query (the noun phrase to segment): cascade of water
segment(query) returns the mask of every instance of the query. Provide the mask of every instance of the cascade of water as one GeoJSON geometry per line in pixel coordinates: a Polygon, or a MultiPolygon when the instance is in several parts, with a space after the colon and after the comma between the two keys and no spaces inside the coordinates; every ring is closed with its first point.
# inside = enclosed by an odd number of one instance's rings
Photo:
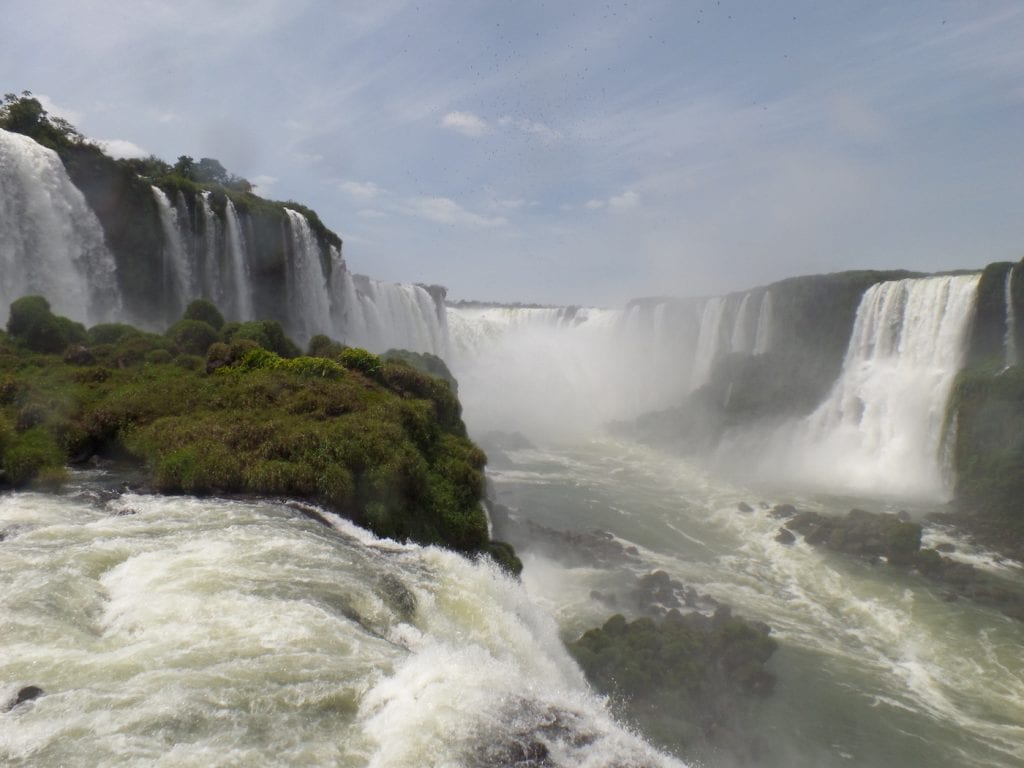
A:
{"type": "Polygon", "coordinates": [[[1018,364],[1018,356],[1016,334],[1016,328],[1015,309],[1013,300],[1012,285],[1014,269],[1012,265],[1007,273],[1005,282],[1004,295],[1006,310],[1004,345],[1005,349],[1005,361],[1007,366],[1013,366],[1018,364]]]}
{"type": "Polygon", "coordinates": [[[198,219],[202,222],[193,239],[197,261],[201,263],[201,283],[202,295],[215,301],[222,306],[225,298],[219,258],[219,244],[223,241],[220,221],[213,211],[209,201],[210,192],[202,192],[198,197],[198,219]]]}
{"type": "Polygon", "coordinates": [[[169,302],[169,315],[174,318],[179,317],[188,301],[196,295],[192,276],[193,272],[188,253],[181,235],[182,229],[180,225],[178,211],[171,205],[171,201],[161,189],[155,186],[151,186],[158,208],[162,230],[165,238],[164,258],[168,268],[168,275],[174,294],[173,300],[169,302]]]}
{"type": "Polygon", "coordinates": [[[345,342],[379,352],[392,348],[400,348],[418,352],[427,352],[444,357],[448,355],[448,331],[446,315],[433,295],[422,286],[379,282],[341,269],[336,280],[332,280],[332,295],[341,296],[341,309],[334,309],[334,326],[339,329],[345,342]]]}
{"type": "Polygon", "coordinates": [[[947,401],[954,377],[961,366],[967,332],[973,313],[979,275],[960,275],[901,280],[876,284],[866,291],[859,306],[842,371],[827,400],[807,419],[801,460],[810,477],[829,485],[876,493],[881,491],[938,497],[948,492],[939,458],[947,401]]]}
{"type": "Polygon", "coordinates": [[[746,292],[741,300],[733,326],[731,337],[731,351],[737,353],[749,353],[752,347],[749,330],[750,320],[751,322],[750,314],[751,294],[746,292]]]}
{"type": "Polygon", "coordinates": [[[695,359],[690,383],[691,389],[696,389],[708,382],[714,363],[722,352],[721,335],[726,306],[726,300],[721,297],[711,297],[705,302],[701,316],[695,359]]]}
{"type": "Polygon", "coordinates": [[[252,300],[252,288],[247,263],[245,242],[238,214],[232,202],[228,198],[225,209],[225,227],[226,231],[225,246],[230,276],[230,289],[228,296],[229,313],[234,319],[242,321],[254,319],[252,300]]]}
{"type": "Polygon", "coordinates": [[[287,278],[287,293],[291,324],[290,331],[300,344],[304,344],[315,334],[329,334],[333,332],[331,309],[331,298],[328,292],[328,284],[323,268],[321,247],[305,216],[297,211],[286,209],[288,220],[287,230],[289,247],[289,256],[287,278]]]}
{"type": "Polygon", "coordinates": [[[772,334],[773,312],[772,296],[770,291],[765,291],[762,297],[759,309],[758,317],[753,350],[753,354],[764,354],[770,350],[772,342],[772,334]]]}
{"type": "Polygon", "coordinates": [[[101,226],[79,190],[73,185],[56,153],[19,134],[0,130],[0,317],[6,317],[10,302],[26,294],[41,294],[49,300],[55,312],[89,324],[115,317],[121,304],[115,277],[116,266],[112,255],[106,247],[101,226]]]}

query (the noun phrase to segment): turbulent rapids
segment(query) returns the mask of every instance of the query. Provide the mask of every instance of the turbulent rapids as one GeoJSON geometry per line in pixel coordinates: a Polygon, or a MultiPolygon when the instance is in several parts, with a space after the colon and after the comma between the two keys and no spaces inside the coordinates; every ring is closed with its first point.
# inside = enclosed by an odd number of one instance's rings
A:
{"type": "Polygon", "coordinates": [[[354,766],[505,765],[543,754],[547,765],[673,765],[612,721],[562,648],[555,625],[519,585],[485,564],[475,564],[445,551],[381,541],[339,520],[329,529],[285,505],[113,494],[97,486],[94,472],[68,497],[13,493],[0,500],[3,653],[0,662],[4,701],[25,685],[40,684],[45,694],[0,716],[0,762],[9,766],[104,765],[350,765],[354,766]]]}

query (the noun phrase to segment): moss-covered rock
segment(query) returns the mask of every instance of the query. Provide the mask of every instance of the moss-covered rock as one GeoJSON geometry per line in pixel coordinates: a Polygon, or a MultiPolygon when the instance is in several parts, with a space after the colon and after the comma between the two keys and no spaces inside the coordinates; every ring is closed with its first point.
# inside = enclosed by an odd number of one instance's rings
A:
{"type": "Polygon", "coordinates": [[[588,631],[567,646],[596,689],[612,696],[613,706],[628,720],[639,723],[655,740],[694,756],[716,742],[743,749],[742,734],[733,733],[737,712],[750,706],[752,696],[767,695],[773,690],[775,679],[765,666],[777,647],[767,626],[736,617],[723,605],[710,617],[695,612],[685,615],[673,609],[660,621],[645,617],[630,621],[618,613],[601,627],[588,631]]]}

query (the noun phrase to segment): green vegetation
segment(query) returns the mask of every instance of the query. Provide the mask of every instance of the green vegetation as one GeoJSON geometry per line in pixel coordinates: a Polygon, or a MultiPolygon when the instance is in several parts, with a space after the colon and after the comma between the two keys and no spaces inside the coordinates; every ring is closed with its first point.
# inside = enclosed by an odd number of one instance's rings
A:
{"type": "Polygon", "coordinates": [[[467,553],[487,552],[511,570],[518,563],[510,548],[489,540],[483,507],[485,455],[466,436],[458,401],[448,384],[397,360],[384,360],[361,349],[345,349],[333,357],[302,356],[274,322],[224,324],[218,333],[209,303],[194,303],[165,335],[144,333],[125,325],[109,324],[86,330],[52,314],[44,299],[29,296],[14,303],[7,333],[0,334],[0,483],[11,487],[60,485],[66,464],[95,456],[129,461],[145,467],[153,487],[165,493],[246,493],[298,497],[318,502],[383,536],[445,546],[467,553]]]}
{"type": "Polygon", "coordinates": [[[29,136],[42,145],[56,150],[82,141],[82,137],[69,122],[62,118],[49,115],[40,102],[28,91],[24,91],[20,94],[6,93],[0,107],[0,129],[18,133],[29,136]]]}
{"type": "Polygon", "coordinates": [[[621,615],[614,615],[600,628],[590,630],[567,646],[596,689],[611,696],[613,705],[623,716],[642,725],[645,732],[663,744],[677,748],[702,748],[717,737],[734,748],[742,743],[741,734],[732,734],[724,739],[737,710],[748,706],[750,694],[766,695],[774,689],[774,676],[764,668],[777,646],[765,626],[732,616],[728,608],[720,608],[712,619],[697,613],[684,615],[673,608],[660,622],[645,617],[629,622],[621,615]]]}

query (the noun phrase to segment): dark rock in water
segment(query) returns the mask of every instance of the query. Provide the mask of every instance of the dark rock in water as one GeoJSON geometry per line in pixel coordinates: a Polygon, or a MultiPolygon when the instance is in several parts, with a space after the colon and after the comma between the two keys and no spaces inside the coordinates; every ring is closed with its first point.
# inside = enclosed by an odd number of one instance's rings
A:
{"type": "Polygon", "coordinates": [[[521,741],[513,740],[487,746],[481,750],[472,764],[481,768],[546,768],[555,764],[551,761],[549,749],[542,741],[521,741]]]}
{"type": "Polygon", "coordinates": [[[386,573],[379,579],[379,593],[386,604],[394,610],[401,620],[407,622],[411,621],[415,614],[417,606],[417,601],[414,593],[397,577],[390,573],[386,573]]]}
{"type": "Polygon", "coordinates": [[[968,598],[993,608],[1012,618],[1024,620],[1024,590],[982,572],[970,565],[944,557],[935,549],[921,547],[922,528],[919,524],[902,519],[898,514],[874,513],[854,508],[845,517],[827,517],[814,512],[802,512],[786,522],[786,528],[804,536],[807,543],[857,557],[872,563],[880,562],[884,558],[890,566],[915,572],[945,588],[942,599],[968,598]]]}
{"type": "Polygon", "coordinates": [[[794,506],[789,504],[777,504],[770,510],[770,514],[777,519],[781,519],[790,518],[795,516],[799,513],[794,506]]]}
{"type": "Polygon", "coordinates": [[[92,352],[86,347],[82,345],[71,345],[66,351],[63,357],[63,362],[73,365],[78,365],[82,366],[95,364],[96,360],[92,352]]]}
{"type": "MultiPolygon", "coordinates": [[[[596,690],[608,694],[618,715],[641,725],[656,740],[690,758],[689,750],[720,749],[743,752],[750,746],[736,727],[737,715],[774,690],[775,677],[764,667],[777,646],[767,625],[737,617],[728,606],[720,605],[712,617],[670,609],[660,621],[643,617],[630,622],[622,614],[613,616],[600,628],[590,630],[567,646],[596,690]]],[[[651,582],[664,583],[664,576],[649,574],[651,582]]]]}
{"type": "Polygon", "coordinates": [[[758,506],[763,510],[769,510],[770,506],[767,502],[763,501],[759,501],[758,506]]]}
{"type": "Polygon", "coordinates": [[[299,512],[304,516],[329,528],[334,528],[333,524],[318,510],[314,507],[310,505],[296,501],[288,501],[287,506],[299,512]]]}
{"type": "Polygon", "coordinates": [[[43,689],[37,686],[31,685],[20,689],[14,699],[11,700],[3,711],[9,711],[21,704],[38,698],[45,693],[43,689]]]}
{"type": "Polygon", "coordinates": [[[586,532],[578,532],[553,529],[528,519],[525,528],[530,540],[522,544],[517,541],[515,545],[536,550],[554,559],[571,566],[577,565],[606,567],[627,564],[635,564],[639,561],[637,548],[625,546],[610,533],[602,530],[586,532]]]}
{"type": "Polygon", "coordinates": [[[648,613],[653,605],[665,610],[683,606],[678,596],[684,592],[684,586],[681,582],[672,579],[665,571],[657,570],[641,577],[638,581],[633,596],[638,605],[645,607],[648,613]]]}
{"type": "Polygon", "coordinates": [[[774,540],[782,544],[789,545],[795,543],[796,539],[795,534],[783,527],[779,529],[779,530],[774,540]]]}
{"type": "Polygon", "coordinates": [[[754,510],[750,505],[745,502],[740,501],[737,505],[738,511],[745,513],[752,513],[754,510]]]}
{"type": "Polygon", "coordinates": [[[940,553],[952,553],[956,551],[956,548],[954,544],[949,542],[943,542],[938,544],[933,548],[940,553]]]}

